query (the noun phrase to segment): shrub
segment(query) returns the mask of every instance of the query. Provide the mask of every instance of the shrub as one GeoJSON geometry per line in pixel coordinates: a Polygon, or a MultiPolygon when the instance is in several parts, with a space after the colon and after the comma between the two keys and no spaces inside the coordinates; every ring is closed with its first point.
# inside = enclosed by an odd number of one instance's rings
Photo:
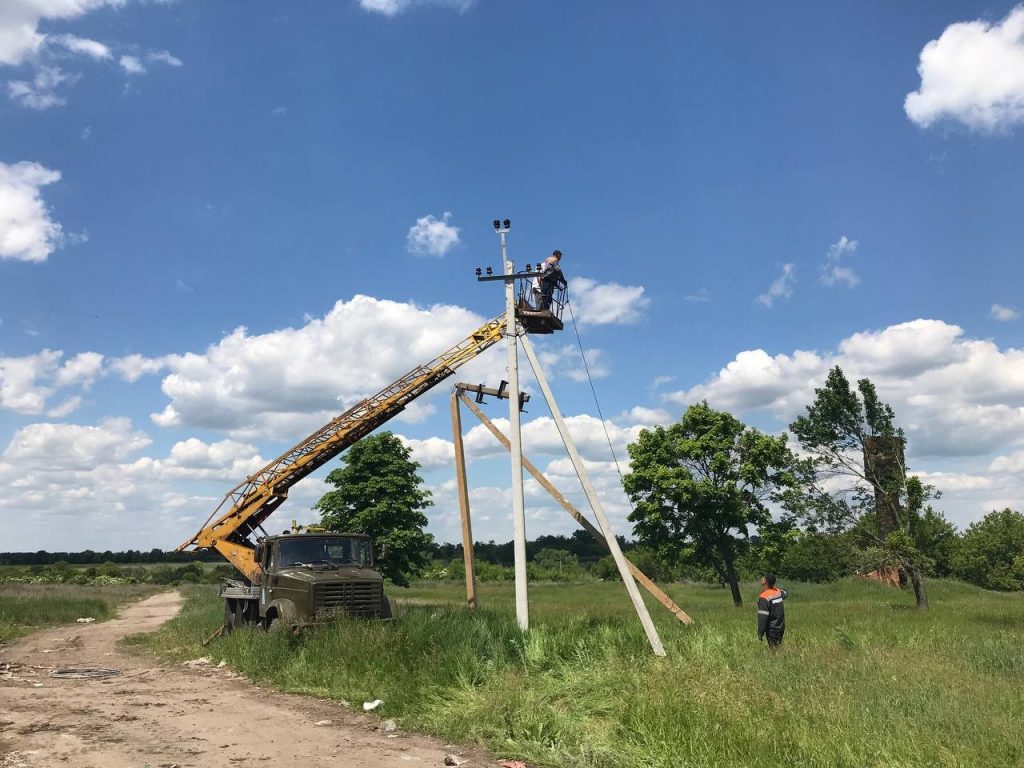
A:
{"type": "Polygon", "coordinates": [[[954,573],[960,578],[986,588],[1002,590],[1024,590],[1024,515],[1007,508],[1001,511],[994,511],[970,526],[961,539],[952,560],[954,573]]]}

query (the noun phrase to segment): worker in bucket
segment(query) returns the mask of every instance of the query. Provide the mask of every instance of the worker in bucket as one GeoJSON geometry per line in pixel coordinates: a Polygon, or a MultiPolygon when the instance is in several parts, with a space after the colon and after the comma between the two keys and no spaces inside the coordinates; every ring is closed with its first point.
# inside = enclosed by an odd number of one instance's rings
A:
{"type": "Polygon", "coordinates": [[[761,581],[763,588],[758,600],[758,619],[757,632],[759,641],[767,637],[769,646],[774,649],[781,646],[785,628],[785,622],[784,601],[788,594],[786,590],[776,587],[776,576],[772,573],[766,573],[761,581]]]}
{"type": "Polygon", "coordinates": [[[537,309],[544,311],[549,310],[555,288],[560,284],[564,287],[566,284],[560,268],[560,263],[562,256],[561,251],[556,249],[541,265],[540,270],[534,280],[534,291],[537,309]]]}

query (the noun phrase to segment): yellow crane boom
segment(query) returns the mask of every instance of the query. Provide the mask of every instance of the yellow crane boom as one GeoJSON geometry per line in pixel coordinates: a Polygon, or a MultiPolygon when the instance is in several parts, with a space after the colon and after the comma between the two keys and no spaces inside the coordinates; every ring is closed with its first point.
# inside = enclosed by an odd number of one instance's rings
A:
{"type": "Polygon", "coordinates": [[[463,340],[424,365],[415,368],[377,393],[367,398],[340,415],[230,490],[197,534],[176,548],[181,551],[189,547],[215,548],[253,583],[258,581],[261,569],[254,556],[254,546],[248,538],[286,499],[291,487],[359,440],[398,414],[412,401],[451,375],[460,367],[496,343],[505,335],[506,320],[503,314],[479,327],[463,340]]]}

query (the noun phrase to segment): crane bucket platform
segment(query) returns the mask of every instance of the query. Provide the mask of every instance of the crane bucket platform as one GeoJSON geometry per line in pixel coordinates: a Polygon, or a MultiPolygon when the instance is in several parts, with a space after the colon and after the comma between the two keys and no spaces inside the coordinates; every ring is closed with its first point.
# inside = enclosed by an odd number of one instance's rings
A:
{"type": "Polygon", "coordinates": [[[488,267],[485,275],[480,268],[476,269],[477,280],[481,282],[500,281],[517,283],[515,306],[516,319],[527,334],[549,334],[563,329],[562,315],[567,299],[567,287],[565,281],[559,282],[550,289],[550,293],[542,292],[538,285],[540,263],[536,271],[528,264],[526,271],[512,273],[507,275],[496,274],[488,267]]]}
{"type": "Polygon", "coordinates": [[[566,289],[564,284],[557,286],[550,297],[541,300],[534,288],[531,280],[521,280],[518,292],[516,307],[516,316],[525,331],[530,334],[549,334],[563,329],[562,314],[565,304],[566,289]],[[547,307],[542,307],[541,301],[546,301],[547,307]]]}

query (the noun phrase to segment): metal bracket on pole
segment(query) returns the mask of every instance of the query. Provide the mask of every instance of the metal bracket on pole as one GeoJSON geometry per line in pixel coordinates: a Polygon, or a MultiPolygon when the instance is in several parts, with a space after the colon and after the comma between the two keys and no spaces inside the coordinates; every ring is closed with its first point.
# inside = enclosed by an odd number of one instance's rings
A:
{"type": "MultiPolygon", "coordinates": [[[[523,334],[521,341],[537,380],[547,402],[553,419],[583,487],[585,493],[597,518],[619,572],[655,655],[665,656],[666,652],[630,571],[628,562],[624,556],[608,520],[602,505],[593,487],[571,436],[567,428],[530,341],[527,336],[523,334]]],[[[513,458],[517,447],[521,452],[521,447],[513,441],[513,458]]],[[[513,383],[513,390],[518,390],[518,381],[513,383]]]]}
{"type": "MultiPolygon", "coordinates": [[[[564,496],[530,460],[523,456],[523,467],[593,538],[610,551],[610,547],[601,532],[571,503],[564,496]]],[[[681,622],[688,625],[692,623],[692,618],[648,577],[627,558],[630,572],[639,583],[681,622]]],[[[477,391],[470,385],[456,384],[455,390],[458,397],[505,448],[510,451],[510,441],[480,409],[465,396],[465,391],[477,391]]],[[[458,448],[455,461],[459,461],[458,448]]]]}
{"type": "MultiPolygon", "coordinates": [[[[484,396],[491,396],[501,399],[506,399],[510,397],[508,386],[508,382],[502,381],[497,389],[478,384],[458,383],[455,388],[461,392],[472,392],[476,395],[475,399],[476,403],[484,404],[484,396]]],[[[525,404],[530,401],[531,397],[528,393],[520,392],[519,397],[519,410],[523,413],[525,404]]]]}

